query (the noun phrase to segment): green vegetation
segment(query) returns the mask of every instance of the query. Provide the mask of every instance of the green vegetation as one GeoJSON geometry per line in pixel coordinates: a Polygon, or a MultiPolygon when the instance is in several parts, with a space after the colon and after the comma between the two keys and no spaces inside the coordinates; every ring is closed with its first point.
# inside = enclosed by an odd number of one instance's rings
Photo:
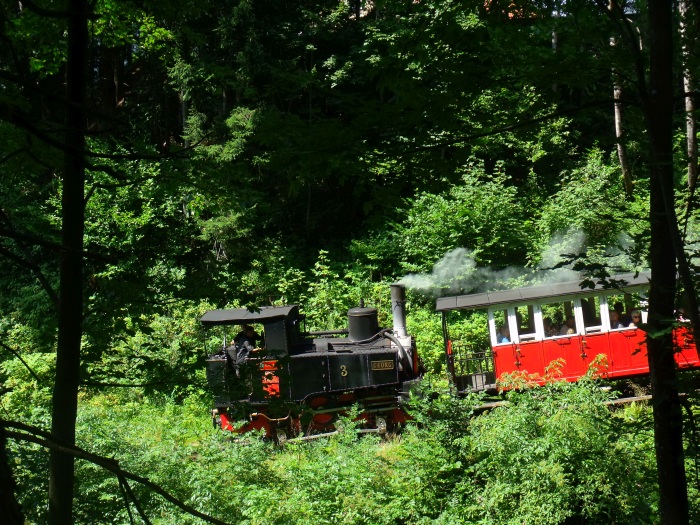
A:
{"type": "MultiPolygon", "coordinates": [[[[479,398],[458,399],[441,389],[414,403],[413,420],[400,434],[381,439],[371,435],[358,438],[349,419],[340,435],[324,440],[290,444],[281,448],[253,436],[240,440],[210,427],[202,410],[208,400],[198,390],[182,396],[180,402],[167,396],[126,399],[124,395],[104,394],[93,396],[82,405],[78,425],[81,447],[107,457],[119,458],[122,469],[142,473],[187,504],[230,523],[264,524],[269,523],[300,524],[313,523],[368,524],[421,523],[451,524],[472,523],[522,523],[555,524],[582,521],[586,523],[656,523],[653,441],[649,407],[633,404],[612,410],[602,403],[611,397],[591,381],[578,384],[551,384],[538,390],[507,395],[508,404],[476,416],[479,398]]],[[[89,462],[78,462],[77,521],[85,523],[129,522],[115,477],[89,462]]],[[[153,524],[200,523],[135,483],[133,488],[153,524]]],[[[23,446],[13,448],[18,481],[24,486],[41,486],[46,453],[23,446]]],[[[30,522],[45,521],[45,491],[22,491],[30,522]]]]}
{"type": "MultiPolygon", "coordinates": [[[[333,439],[280,449],[250,436],[243,444],[210,428],[199,317],[209,308],[300,304],[310,331],[345,327],[345,311],[363,301],[379,309],[380,325],[390,324],[389,282],[409,282],[407,321],[434,386],[445,378],[440,318],[434,313],[434,296],[543,281],[562,268],[604,274],[652,267],[656,275],[650,308],[651,344],[669,344],[674,304],[696,311],[698,214],[695,109],[679,102],[694,99],[698,48],[696,5],[676,13],[666,1],[505,2],[477,0],[286,1],[269,0],[138,2],[46,0],[1,4],[0,9],[0,402],[4,419],[35,426],[62,442],[114,460],[133,474],[150,479],[192,507],[230,523],[495,524],[668,523],[668,502],[655,470],[684,464],[653,455],[658,413],[673,413],[674,445],[656,447],[685,457],[688,472],[665,479],[695,480],[697,399],[689,398],[684,414],[673,400],[678,383],[669,368],[653,409],[636,405],[609,411],[595,384],[559,385],[508,396],[510,404],[476,416],[477,399],[454,399],[446,388],[415,402],[415,422],[392,439],[356,438],[351,427],[333,439]],[[664,28],[674,35],[666,54],[656,53],[664,28]]],[[[142,520],[123,503],[128,488],[111,473],[84,460],[64,468],[38,444],[13,435],[6,444],[20,502],[28,523],[127,523],[142,520]],[[69,494],[46,503],[49,481],[69,494]]],[[[151,523],[200,523],[139,483],[129,484],[151,523]]],[[[487,344],[483,315],[465,315],[452,329],[477,350],[487,344]]],[[[698,484],[689,483],[690,520],[700,520],[698,484]]]]}

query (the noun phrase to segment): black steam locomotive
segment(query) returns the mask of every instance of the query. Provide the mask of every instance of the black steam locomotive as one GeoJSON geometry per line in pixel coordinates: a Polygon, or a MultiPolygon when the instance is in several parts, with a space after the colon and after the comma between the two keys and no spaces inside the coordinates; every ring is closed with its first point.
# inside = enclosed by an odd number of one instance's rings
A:
{"type": "Polygon", "coordinates": [[[393,329],[379,328],[377,309],[361,306],[348,310],[348,330],[317,332],[304,332],[301,327],[303,318],[297,306],[263,307],[253,311],[244,308],[208,311],[200,320],[206,330],[208,343],[216,345],[217,351],[207,357],[207,380],[215,395],[215,407],[212,411],[214,425],[235,432],[245,432],[256,429],[264,430],[267,435],[281,441],[302,433],[307,436],[333,431],[335,420],[355,404],[361,409],[358,418],[367,431],[381,432],[407,419],[400,405],[421,375],[421,367],[414,341],[406,332],[405,313],[405,291],[402,285],[394,284],[391,289],[393,329]],[[249,332],[253,325],[262,327],[261,340],[256,332],[249,332]],[[220,334],[212,336],[210,329],[218,329],[220,334]]]}

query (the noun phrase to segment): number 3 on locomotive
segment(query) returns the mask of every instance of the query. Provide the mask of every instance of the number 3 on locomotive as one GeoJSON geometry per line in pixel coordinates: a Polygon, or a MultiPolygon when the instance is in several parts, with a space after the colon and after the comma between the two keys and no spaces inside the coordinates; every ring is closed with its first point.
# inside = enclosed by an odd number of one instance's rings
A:
{"type": "Polygon", "coordinates": [[[342,377],[344,377],[348,376],[348,372],[347,367],[346,365],[341,365],[340,368],[340,372],[342,377]]]}

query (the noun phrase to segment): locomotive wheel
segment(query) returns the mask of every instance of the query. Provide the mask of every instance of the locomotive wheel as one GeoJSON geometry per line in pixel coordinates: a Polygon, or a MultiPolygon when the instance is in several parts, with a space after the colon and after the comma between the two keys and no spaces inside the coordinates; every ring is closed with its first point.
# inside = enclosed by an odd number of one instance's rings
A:
{"type": "Polygon", "coordinates": [[[312,410],[312,424],[319,428],[323,428],[333,423],[337,418],[337,412],[320,412],[322,411],[335,409],[337,405],[332,397],[320,395],[311,398],[305,403],[312,410]]]}

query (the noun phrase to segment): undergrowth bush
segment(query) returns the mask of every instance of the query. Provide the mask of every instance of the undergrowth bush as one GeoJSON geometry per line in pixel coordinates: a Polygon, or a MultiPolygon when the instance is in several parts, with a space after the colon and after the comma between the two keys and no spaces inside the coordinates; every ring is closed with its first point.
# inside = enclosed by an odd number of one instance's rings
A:
{"type": "Polygon", "coordinates": [[[651,506],[656,499],[653,439],[649,426],[641,427],[612,412],[604,403],[608,395],[593,381],[584,380],[577,384],[555,383],[521,393],[509,393],[508,404],[473,420],[470,434],[460,439],[464,454],[470,457],[469,482],[461,481],[454,491],[462,496],[461,512],[464,517],[478,523],[522,523],[535,524],[586,523],[654,523],[654,510],[651,506]]]}
{"type": "MultiPolygon", "coordinates": [[[[399,435],[359,437],[350,418],[342,422],[343,431],[330,438],[309,442],[289,443],[282,449],[256,435],[238,436],[212,428],[208,413],[210,401],[206,392],[191,390],[187,396],[133,398],[116,394],[100,395],[82,402],[78,424],[79,446],[91,452],[118,460],[122,468],[155,482],[190,506],[230,523],[255,525],[280,524],[394,525],[399,524],[564,524],[655,523],[657,519],[653,437],[649,407],[640,404],[612,410],[604,403],[608,396],[591,380],[576,384],[560,383],[507,395],[507,404],[483,411],[480,396],[457,397],[447,388],[433,386],[411,401],[412,420],[399,435]]],[[[76,523],[130,523],[119,486],[113,475],[83,460],[77,460],[76,523]]],[[[27,445],[13,444],[11,452],[28,523],[44,522],[46,503],[40,478],[45,476],[46,454],[27,445]]],[[[134,481],[130,484],[151,522],[159,525],[203,523],[134,481]]]]}

